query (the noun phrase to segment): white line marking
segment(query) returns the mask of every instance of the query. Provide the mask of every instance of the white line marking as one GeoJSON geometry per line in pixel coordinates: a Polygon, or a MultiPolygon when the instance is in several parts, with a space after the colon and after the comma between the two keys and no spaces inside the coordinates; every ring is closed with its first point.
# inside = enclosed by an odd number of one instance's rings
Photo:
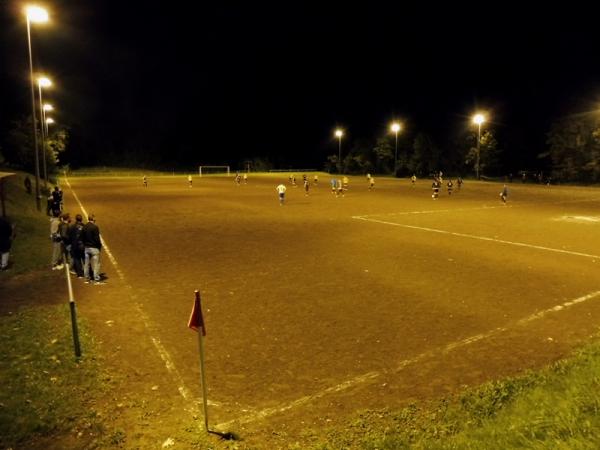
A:
{"type": "MultiPolygon", "coordinates": [[[[390,371],[372,371],[355,377],[332,387],[323,390],[314,394],[302,397],[282,406],[263,409],[244,417],[221,423],[216,425],[216,429],[227,430],[230,426],[235,424],[240,425],[250,423],[309,403],[326,395],[342,391],[365,384],[389,372],[395,373],[401,371],[406,367],[437,354],[445,354],[457,349],[491,337],[508,330],[510,325],[493,329],[487,332],[471,336],[466,338],[420,354],[412,358],[401,361],[397,367],[390,371]]],[[[600,297],[600,290],[533,314],[514,322],[514,326],[523,326],[554,312],[558,312],[575,305],[600,297]]]]}
{"type": "Polygon", "coordinates": [[[599,259],[600,255],[596,255],[546,247],[542,246],[518,242],[510,241],[487,237],[447,231],[443,230],[402,224],[386,221],[368,218],[364,216],[352,216],[353,219],[368,221],[378,223],[395,226],[411,229],[455,236],[504,244],[536,249],[539,250],[554,252],[590,258],[599,259]]]}
{"type": "Polygon", "coordinates": [[[405,211],[388,213],[370,214],[355,217],[379,217],[386,216],[405,215],[430,214],[452,212],[459,212],[480,210],[493,209],[501,209],[521,207],[533,205],[546,204],[582,203],[583,202],[597,202],[600,198],[590,198],[588,199],[564,200],[563,201],[534,203],[532,202],[514,203],[503,205],[489,206],[485,205],[477,207],[467,208],[444,209],[434,210],[410,211],[405,211]]]}
{"type": "Polygon", "coordinates": [[[514,205],[509,205],[489,206],[486,205],[482,206],[469,208],[447,209],[432,210],[410,211],[405,211],[389,213],[373,214],[357,216],[355,217],[377,217],[386,216],[405,215],[428,214],[440,213],[451,212],[459,212],[479,210],[492,209],[501,208],[514,207],[514,205]]]}
{"type": "MultiPolygon", "coordinates": [[[[103,248],[120,279],[130,292],[130,296],[133,300],[139,316],[142,320],[147,330],[153,344],[164,363],[166,368],[178,385],[178,391],[185,400],[190,400],[191,396],[186,386],[170,355],[160,340],[152,335],[151,319],[142,309],[140,304],[136,300],[137,297],[131,285],[127,283],[125,277],[105,240],[101,236],[101,240],[103,248]]],[[[66,176],[64,178],[75,199],[84,215],[89,216],[82,204],[69,182],[66,176]]],[[[217,403],[212,404],[217,405],[217,403]]]]}

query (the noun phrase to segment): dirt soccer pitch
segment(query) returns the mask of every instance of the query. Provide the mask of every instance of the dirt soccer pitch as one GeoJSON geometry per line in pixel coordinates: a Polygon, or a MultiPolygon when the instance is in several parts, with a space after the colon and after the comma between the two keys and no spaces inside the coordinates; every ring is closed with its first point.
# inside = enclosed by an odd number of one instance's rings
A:
{"type": "MultiPolygon", "coordinates": [[[[285,175],[250,175],[247,185],[236,185],[231,176],[195,177],[192,189],[184,177],[151,177],[145,189],[140,178],[70,178],[62,181],[67,209],[73,215],[82,209],[95,215],[107,248],[101,260],[109,281],[106,286],[75,285],[81,315],[93,316],[104,302],[112,302],[111,322],[135,318],[143,325],[152,349],[160,355],[165,395],[189,405],[201,400],[197,335],[186,328],[196,288],[201,291],[207,331],[205,345],[211,427],[251,435],[285,428],[288,434],[334,423],[362,409],[403,406],[411,401],[436,397],[460,388],[543,365],[564,355],[600,326],[600,189],[509,183],[508,205],[502,205],[499,195],[503,184],[467,181],[459,192],[456,186],[451,197],[444,188],[436,201],[431,198],[431,181],[419,179],[413,188],[409,180],[378,178],[371,192],[364,177],[350,177],[350,186],[344,197],[333,196],[325,173],[305,197],[302,186],[291,187],[285,175]],[[275,188],[281,181],[287,185],[286,204],[280,207],[275,188]]],[[[125,329],[119,338],[125,343],[130,338],[125,329]]]]}

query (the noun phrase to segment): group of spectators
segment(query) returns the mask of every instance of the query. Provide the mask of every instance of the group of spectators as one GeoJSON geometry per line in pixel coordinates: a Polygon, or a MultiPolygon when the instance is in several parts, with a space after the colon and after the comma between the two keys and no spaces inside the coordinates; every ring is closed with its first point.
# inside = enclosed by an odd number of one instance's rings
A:
{"type": "Polygon", "coordinates": [[[84,225],[82,215],[76,214],[73,224],[69,213],[60,213],[54,210],[50,222],[50,235],[52,242],[52,270],[61,270],[66,262],[71,268],[70,272],[80,278],[84,278],[86,283],[104,284],[100,274],[100,254],[102,246],[99,228],[96,224],[94,215],[88,215],[88,222],[84,225]]]}

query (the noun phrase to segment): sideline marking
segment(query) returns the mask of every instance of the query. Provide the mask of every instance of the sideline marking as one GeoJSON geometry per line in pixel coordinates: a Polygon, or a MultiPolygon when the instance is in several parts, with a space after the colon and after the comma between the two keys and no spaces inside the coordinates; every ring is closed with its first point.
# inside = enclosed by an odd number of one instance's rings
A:
{"type": "Polygon", "coordinates": [[[536,249],[541,250],[572,255],[585,257],[589,258],[600,259],[600,255],[596,255],[553,248],[536,245],[504,240],[482,236],[473,235],[436,229],[432,228],[401,224],[393,222],[386,221],[368,218],[364,216],[351,216],[355,219],[367,221],[406,228],[455,236],[498,243],[536,249]]]}
{"type": "MultiPolygon", "coordinates": [[[[124,284],[126,288],[130,291],[130,296],[134,301],[135,306],[138,312],[139,317],[141,317],[144,325],[148,332],[152,342],[164,363],[167,370],[173,377],[178,385],[178,391],[185,400],[190,400],[191,396],[189,391],[185,386],[185,384],[170,355],[159,339],[150,334],[153,331],[150,325],[151,319],[142,309],[140,305],[136,300],[137,296],[132,287],[127,281],[116,260],[102,236],[101,237],[102,245],[111,263],[114,267],[120,279],[124,284]]],[[[84,215],[89,216],[71,185],[66,175],[64,178],[75,199],[84,215]]],[[[216,402],[211,402],[213,406],[219,406],[216,402]]]]}
{"type": "MultiPolygon", "coordinates": [[[[445,354],[454,350],[491,337],[508,330],[510,325],[493,329],[487,332],[471,336],[422,353],[412,358],[401,361],[395,369],[369,372],[350,379],[337,385],[323,390],[312,395],[305,396],[279,407],[266,408],[245,417],[221,423],[215,426],[218,429],[226,429],[235,424],[242,425],[286,411],[296,407],[305,405],[328,394],[346,390],[374,380],[384,374],[400,372],[406,367],[437,354],[445,354]]],[[[600,296],[599,290],[530,315],[517,321],[513,322],[514,326],[524,326],[553,312],[558,312],[570,307],[590,300],[600,296]]]]}

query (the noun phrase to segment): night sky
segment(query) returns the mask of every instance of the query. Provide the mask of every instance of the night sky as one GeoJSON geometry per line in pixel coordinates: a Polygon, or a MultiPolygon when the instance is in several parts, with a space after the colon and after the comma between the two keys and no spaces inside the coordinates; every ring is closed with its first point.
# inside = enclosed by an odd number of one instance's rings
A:
{"type": "MultiPolygon", "coordinates": [[[[600,32],[590,8],[571,3],[558,6],[500,3],[481,7],[400,2],[359,2],[358,6],[348,4],[285,2],[274,3],[246,2],[240,6],[225,2],[206,3],[135,1],[55,1],[47,4],[53,24],[33,29],[34,60],[58,85],[46,97],[58,107],[57,121],[71,129],[71,150],[62,158],[75,164],[102,163],[105,155],[132,152],[141,159],[159,164],[195,167],[200,164],[235,164],[243,158],[265,156],[280,166],[321,167],[328,154],[338,153],[332,129],[341,125],[347,132],[342,145],[347,152],[357,139],[373,139],[386,132],[391,119],[402,119],[406,128],[401,138],[410,143],[418,131],[429,133],[443,150],[452,152],[452,137],[468,128],[470,115],[478,108],[488,112],[501,147],[506,151],[507,167],[534,166],[551,122],[564,115],[596,109],[600,98],[600,32]]],[[[30,112],[26,28],[16,1],[3,2],[1,41],[1,133],[6,131],[9,120],[30,112]]]]}

